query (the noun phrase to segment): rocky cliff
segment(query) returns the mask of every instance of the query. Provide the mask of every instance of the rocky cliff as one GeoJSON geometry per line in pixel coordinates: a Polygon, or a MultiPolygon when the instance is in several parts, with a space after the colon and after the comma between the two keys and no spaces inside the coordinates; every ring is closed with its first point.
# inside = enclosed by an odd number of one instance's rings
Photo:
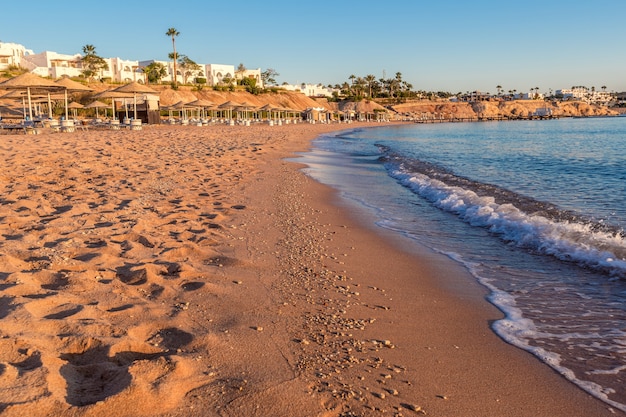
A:
{"type": "Polygon", "coordinates": [[[524,118],[539,114],[550,114],[556,117],[581,116],[595,116],[616,115],[617,112],[608,108],[576,101],[560,102],[548,102],[540,100],[521,100],[517,101],[486,101],[475,103],[456,103],[444,101],[418,101],[399,104],[390,107],[396,112],[402,115],[418,118],[459,118],[464,119],[481,117],[486,118],[524,118]]]}

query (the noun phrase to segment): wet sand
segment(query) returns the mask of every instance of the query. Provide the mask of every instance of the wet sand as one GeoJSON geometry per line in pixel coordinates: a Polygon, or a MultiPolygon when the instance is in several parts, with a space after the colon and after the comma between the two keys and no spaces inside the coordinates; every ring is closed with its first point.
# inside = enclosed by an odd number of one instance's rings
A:
{"type": "Polygon", "coordinates": [[[283,159],[308,148],[311,140],[323,132],[367,125],[299,125],[273,126],[147,126],[141,131],[99,131],[0,136],[0,410],[2,416],[360,416],[397,415],[480,416],[614,416],[608,406],[583,392],[529,354],[502,342],[488,326],[502,314],[484,300],[485,293],[462,268],[425,250],[408,251],[405,241],[373,228],[349,212],[332,191],[301,174],[298,164],[283,159]]]}

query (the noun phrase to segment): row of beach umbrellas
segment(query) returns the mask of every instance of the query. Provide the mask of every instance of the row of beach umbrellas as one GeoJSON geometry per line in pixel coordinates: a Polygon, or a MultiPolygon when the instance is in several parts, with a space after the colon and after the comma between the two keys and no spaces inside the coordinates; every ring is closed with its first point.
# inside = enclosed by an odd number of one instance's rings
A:
{"type": "MultiPolygon", "coordinates": [[[[79,103],[68,103],[68,93],[93,91],[94,90],[65,76],[55,81],[44,78],[32,73],[23,73],[4,82],[0,83],[0,89],[9,90],[15,90],[15,93],[9,93],[1,98],[22,98],[25,106],[27,100],[28,108],[28,116],[32,121],[33,115],[33,103],[35,98],[47,98],[48,104],[49,117],[52,117],[51,110],[51,99],[58,99],[59,94],[63,94],[66,121],[69,117],[69,110],[84,107],[79,103]]],[[[97,94],[95,98],[112,98],[113,105],[113,114],[115,114],[115,98],[133,99],[134,117],[137,120],[137,94],[158,94],[155,90],[136,82],[131,82],[115,89],[102,92],[97,94]]],[[[107,105],[96,100],[85,107],[107,107],[107,105]]],[[[26,109],[23,116],[27,117],[26,109]]]]}
{"type": "MultiPolygon", "coordinates": [[[[219,104],[219,105],[204,99],[200,99],[190,102],[185,102],[181,101],[170,106],[167,106],[161,109],[172,111],[176,111],[181,112],[184,118],[187,110],[201,109],[203,111],[220,112],[224,112],[226,119],[233,119],[233,112],[237,112],[242,113],[242,118],[247,119],[249,113],[254,113],[263,112],[267,114],[269,119],[273,119],[275,116],[279,118],[284,114],[293,113],[299,113],[298,110],[277,107],[267,104],[263,106],[257,106],[248,102],[238,103],[233,101],[229,101],[219,104]]],[[[203,117],[206,115],[203,112],[203,117]]]]}
{"type": "MultiPolygon", "coordinates": [[[[44,78],[32,73],[25,73],[0,83],[0,89],[15,91],[0,98],[22,98],[24,107],[24,117],[27,117],[26,100],[28,107],[28,115],[32,121],[33,115],[33,103],[37,100],[42,101],[47,100],[49,116],[52,119],[51,100],[64,99],[65,119],[69,119],[69,111],[73,110],[75,118],[77,109],[86,108],[95,108],[97,113],[98,108],[105,108],[109,106],[98,99],[111,98],[112,111],[115,119],[115,100],[124,99],[124,106],[128,112],[125,100],[133,98],[133,105],[134,119],[137,119],[137,94],[158,94],[158,92],[145,85],[135,82],[129,83],[117,88],[101,92],[94,95],[95,101],[85,106],[77,102],[68,102],[68,93],[94,91],[89,87],[65,77],[54,81],[44,78]]],[[[268,119],[279,118],[290,113],[299,113],[298,110],[276,107],[268,104],[261,107],[247,102],[240,103],[229,101],[217,105],[207,100],[199,99],[188,103],[179,102],[171,106],[161,107],[165,110],[178,111],[185,115],[185,109],[201,109],[202,117],[206,117],[206,111],[223,113],[227,119],[233,119],[233,112],[237,112],[243,119],[247,119],[250,113],[264,112],[268,115],[268,119]]]]}

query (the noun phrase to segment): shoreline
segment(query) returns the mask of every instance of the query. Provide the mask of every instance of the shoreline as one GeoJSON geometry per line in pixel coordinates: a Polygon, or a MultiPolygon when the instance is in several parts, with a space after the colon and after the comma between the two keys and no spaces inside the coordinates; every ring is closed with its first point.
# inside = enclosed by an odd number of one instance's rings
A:
{"type": "MultiPolygon", "coordinates": [[[[336,254],[342,254],[347,261],[338,261],[333,272],[344,273],[361,297],[368,289],[381,293],[383,301],[373,306],[370,298],[363,304],[376,319],[370,326],[367,339],[380,341],[373,351],[384,359],[381,363],[388,373],[381,372],[362,393],[376,400],[367,403],[363,410],[369,410],[405,413],[415,404],[428,415],[526,416],[612,415],[621,413],[567,380],[530,353],[508,344],[490,328],[490,322],[503,317],[503,313],[487,301],[488,290],[482,286],[460,265],[427,249],[412,248],[403,237],[377,227],[363,215],[355,215],[333,189],[317,182],[301,172],[296,161],[294,174],[304,176],[303,185],[299,187],[312,210],[320,214],[317,224],[334,224],[333,243],[328,250],[336,254]],[[400,366],[403,381],[397,383],[401,388],[389,388],[390,383],[384,380],[392,370],[397,373],[399,363],[409,364],[400,366]],[[391,400],[387,390],[398,391],[405,401],[391,400]],[[428,323],[415,321],[423,316],[428,323]],[[385,349],[387,341],[393,349],[385,349]]],[[[346,384],[344,378],[336,382],[340,387],[346,384]]],[[[355,378],[359,381],[366,381],[362,375],[355,378]]],[[[357,311],[359,302],[351,306],[357,311]]]]}
{"type": "Polygon", "coordinates": [[[0,153],[8,169],[0,178],[3,189],[0,211],[1,308],[0,413],[9,416],[194,416],[253,415],[264,416],[431,415],[532,416],[614,415],[619,413],[566,380],[529,353],[506,344],[488,326],[503,314],[485,300],[486,291],[462,267],[426,251],[408,252],[402,238],[377,229],[348,212],[335,191],[306,176],[298,163],[285,160],[310,148],[311,141],[324,132],[385,125],[358,123],[349,125],[162,127],[136,132],[80,132],[31,136],[7,135],[0,153]]]}

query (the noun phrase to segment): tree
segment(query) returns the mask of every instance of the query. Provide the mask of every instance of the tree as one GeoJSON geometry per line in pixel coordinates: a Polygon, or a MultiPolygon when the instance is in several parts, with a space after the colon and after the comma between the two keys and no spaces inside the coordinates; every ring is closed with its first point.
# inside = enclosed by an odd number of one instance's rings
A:
{"type": "Polygon", "coordinates": [[[81,60],[84,69],[83,69],[82,73],[87,79],[92,80],[100,71],[109,69],[107,62],[101,57],[96,54],[95,46],[87,43],[82,49],[85,56],[81,60]]]}
{"type": "Polygon", "coordinates": [[[247,92],[251,93],[252,94],[259,94],[260,90],[256,85],[256,80],[253,78],[243,78],[241,82],[242,85],[245,86],[247,92]]]}
{"type": "Polygon", "coordinates": [[[395,78],[387,80],[387,83],[390,97],[396,97],[396,92],[399,92],[401,88],[402,82],[402,75],[399,71],[395,74],[395,78]]]}
{"type": "Polygon", "coordinates": [[[350,90],[349,94],[352,98],[359,99],[359,100],[363,98],[363,94],[365,90],[366,84],[365,80],[361,77],[357,77],[353,75],[349,78],[351,78],[352,82],[350,86],[350,90]]]}
{"type": "Polygon", "coordinates": [[[174,76],[173,85],[176,89],[177,85],[177,65],[176,67],[177,60],[177,56],[175,44],[175,38],[181,33],[176,30],[176,29],[172,27],[167,30],[166,35],[171,37],[172,41],[173,49],[173,64],[174,76]]]}
{"type": "Polygon", "coordinates": [[[142,69],[147,78],[148,83],[159,83],[161,79],[167,75],[167,70],[163,64],[159,62],[153,62],[142,69]]]}
{"type": "Polygon", "coordinates": [[[180,55],[179,59],[180,67],[182,68],[183,78],[183,84],[186,84],[189,76],[194,75],[194,71],[195,72],[201,69],[202,67],[185,55],[180,55]]]}
{"type": "Polygon", "coordinates": [[[274,69],[270,68],[269,68],[261,73],[261,78],[263,82],[263,85],[277,85],[275,78],[276,77],[280,75],[280,74],[275,71],[274,69]]]}
{"type": "Polygon", "coordinates": [[[247,69],[243,63],[240,63],[235,71],[235,78],[241,81],[239,82],[242,83],[244,77],[244,73],[248,70],[247,69]]]}
{"type": "Polygon", "coordinates": [[[369,74],[365,76],[365,81],[367,84],[368,89],[369,93],[368,92],[368,97],[371,98],[373,97],[373,93],[376,87],[377,82],[375,76],[371,74],[369,74]]]}
{"type": "Polygon", "coordinates": [[[350,85],[346,82],[344,82],[341,86],[340,90],[343,95],[347,95],[346,96],[351,94],[351,90],[350,85]]]}

